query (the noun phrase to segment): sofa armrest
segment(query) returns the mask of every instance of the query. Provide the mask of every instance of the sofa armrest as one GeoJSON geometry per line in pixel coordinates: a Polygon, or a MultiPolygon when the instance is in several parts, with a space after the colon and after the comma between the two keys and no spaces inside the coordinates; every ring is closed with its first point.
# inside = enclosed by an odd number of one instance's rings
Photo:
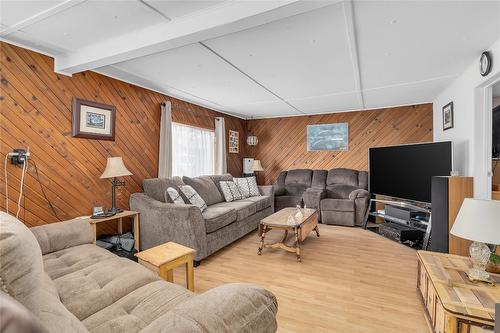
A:
{"type": "Polygon", "coordinates": [[[323,189],[313,188],[309,188],[303,193],[303,197],[304,205],[308,207],[309,208],[314,208],[318,209],[320,207],[320,203],[322,199],[326,197],[326,191],[323,189]]]}
{"type": "Polygon", "coordinates": [[[131,209],[140,212],[140,241],[142,250],[146,249],[171,241],[187,246],[196,250],[195,260],[200,260],[206,256],[206,228],[204,219],[199,208],[193,205],[183,204],[176,204],[160,202],[142,193],[135,193],[130,196],[130,205],[131,209]]]}
{"type": "Polygon", "coordinates": [[[259,186],[258,185],[260,194],[263,195],[271,197],[271,207],[273,213],[274,211],[274,199],[275,195],[274,190],[274,186],[272,185],[265,185],[263,186],[259,186]]]}
{"type": "Polygon", "coordinates": [[[68,248],[80,245],[93,243],[95,234],[92,227],[88,221],[88,219],[73,219],[65,221],[47,224],[30,228],[31,231],[35,236],[39,244],[43,254],[51,253],[68,248]]]}
{"type": "Polygon", "coordinates": [[[274,192],[274,196],[282,196],[286,194],[286,189],[283,187],[278,186],[280,185],[273,185],[274,192]]]}
{"type": "Polygon", "coordinates": [[[349,198],[350,200],[354,200],[360,198],[369,198],[370,194],[369,192],[363,189],[356,189],[349,194],[349,198]]]}
{"type": "Polygon", "coordinates": [[[217,287],[177,305],[169,311],[151,323],[140,332],[144,333],[161,332],[167,333],[174,332],[184,333],[227,332],[251,333],[255,332],[264,333],[274,333],[277,329],[276,315],[277,311],[277,301],[275,296],[270,292],[260,287],[253,285],[236,283],[228,284],[217,287]]]}

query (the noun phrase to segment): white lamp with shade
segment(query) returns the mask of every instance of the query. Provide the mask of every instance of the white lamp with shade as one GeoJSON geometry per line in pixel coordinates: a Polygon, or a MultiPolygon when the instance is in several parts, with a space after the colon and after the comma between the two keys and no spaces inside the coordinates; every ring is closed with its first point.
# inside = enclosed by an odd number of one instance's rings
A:
{"type": "Polygon", "coordinates": [[[109,157],[107,160],[107,164],[105,169],[103,173],[100,177],[101,179],[112,178],[112,206],[108,213],[115,214],[124,211],[121,209],[116,207],[116,188],[119,186],[124,186],[126,182],[117,180],[117,177],[129,176],[133,174],[125,167],[122,157],[109,157]]]}
{"type": "Polygon", "coordinates": [[[485,271],[486,264],[488,263],[491,252],[487,244],[500,245],[500,201],[492,200],[482,200],[467,198],[464,201],[456,218],[450,233],[458,237],[473,241],[469,249],[470,255],[472,260],[473,266],[468,272],[468,276],[470,280],[490,281],[489,273],[485,271]]]}
{"type": "Polygon", "coordinates": [[[251,169],[253,172],[264,171],[264,170],[260,161],[261,160],[254,160],[252,165],[251,169]]]}

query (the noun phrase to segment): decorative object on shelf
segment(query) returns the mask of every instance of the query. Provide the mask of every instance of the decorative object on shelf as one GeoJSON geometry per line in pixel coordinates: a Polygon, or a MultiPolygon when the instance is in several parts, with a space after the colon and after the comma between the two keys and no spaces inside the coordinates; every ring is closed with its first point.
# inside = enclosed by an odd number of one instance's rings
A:
{"type": "Polygon", "coordinates": [[[107,160],[107,164],[106,168],[103,173],[100,177],[101,179],[112,178],[112,206],[109,212],[114,213],[118,213],[124,211],[121,209],[116,207],[116,188],[119,186],[124,186],[126,182],[117,180],[117,177],[129,176],[133,174],[124,166],[122,157],[109,157],[107,160]]]}
{"type": "Polygon", "coordinates": [[[492,67],[492,60],[491,53],[487,51],[486,51],[482,53],[480,57],[480,73],[483,77],[488,75],[491,71],[492,67]]]}
{"type": "Polygon", "coordinates": [[[442,108],[443,130],[445,130],[453,128],[454,124],[454,114],[453,102],[451,102],[447,104],[442,108]]]}
{"type": "Polygon", "coordinates": [[[78,98],[73,98],[72,108],[73,112],[72,125],[72,137],[115,141],[115,124],[116,110],[115,106],[100,103],[92,101],[85,100],[78,98]]]}
{"type": "Polygon", "coordinates": [[[239,153],[239,132],[231,130],[229,130],[229,146],[228,144],[229,149],[229,153],[239,153]]]}
{"type": "Polygon", "coordinates": [[[343,151],[348,151],[348,123],[335,123],[331,124],[307,125],[307,151],[322,151],[326,150],[343,151]]]}
{"type": "Polygon", "coordinates": [[[496,253],[491,253],[489,261],[487,265],[486,266],[486,271],[490,273],[500,274],[500,255],[494,254],[496,253]]]}
{"type": "Polygon", "coordinates": [[[472,260],[473,266],[467,273],[470,280],[476,280],[490,282],[491,280],[490,275],[484,270],[490,258],[491,252],[489,248],[486,244],[492,244],[496,245],[500,244],[500,225],[499,221],[500,211],[500,201],[490,200],[482,200],[466,198],[463,202],[454,224],[450,232],[454,235],[463,238],[473,241],[469,249],[470,255],[472,260]]]}

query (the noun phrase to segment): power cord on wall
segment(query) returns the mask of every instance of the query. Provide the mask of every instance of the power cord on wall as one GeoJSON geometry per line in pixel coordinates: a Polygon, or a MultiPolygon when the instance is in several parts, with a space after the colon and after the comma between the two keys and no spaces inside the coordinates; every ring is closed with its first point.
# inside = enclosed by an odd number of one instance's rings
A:
{"type": "Polygon", "coordinates": [[[57,219],[58,221],[62,221],[57,214],[57,212],[51,202],[48,198],[45,192],[44,187],[40,180],[38,169],[38,168],[34,159],[33,161],[34,169],[35,169],[35,173],[37,181],[39,184],[43,195],[51,210],[53,214],[57,219]]]}

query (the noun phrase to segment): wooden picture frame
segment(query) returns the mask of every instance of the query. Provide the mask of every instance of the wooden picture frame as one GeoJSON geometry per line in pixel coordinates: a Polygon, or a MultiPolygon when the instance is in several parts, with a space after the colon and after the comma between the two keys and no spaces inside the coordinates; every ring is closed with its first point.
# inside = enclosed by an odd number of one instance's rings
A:
{"type": "Polygon", "coordinates": [[[72,110],[73,114],[72,121],[72,137],[100,140],[106,140],[115,141],[115,131],[116,107],[114,106],[78,98],[74,97],[72,103],[72,110]]]}
{"type": "Polygon", "coordinates": [[[229,142],[228,147],[229,153],[239,153],[239,132],[231,130],[229,130],[229,142]]]}
{"type": "Polygon", "coordinates": [[[450,129],[454,127],[454,111],[453,102],[451,102],[447,104],[442,108],[443,130],[443,131],[446,130],[450,129]]]}

